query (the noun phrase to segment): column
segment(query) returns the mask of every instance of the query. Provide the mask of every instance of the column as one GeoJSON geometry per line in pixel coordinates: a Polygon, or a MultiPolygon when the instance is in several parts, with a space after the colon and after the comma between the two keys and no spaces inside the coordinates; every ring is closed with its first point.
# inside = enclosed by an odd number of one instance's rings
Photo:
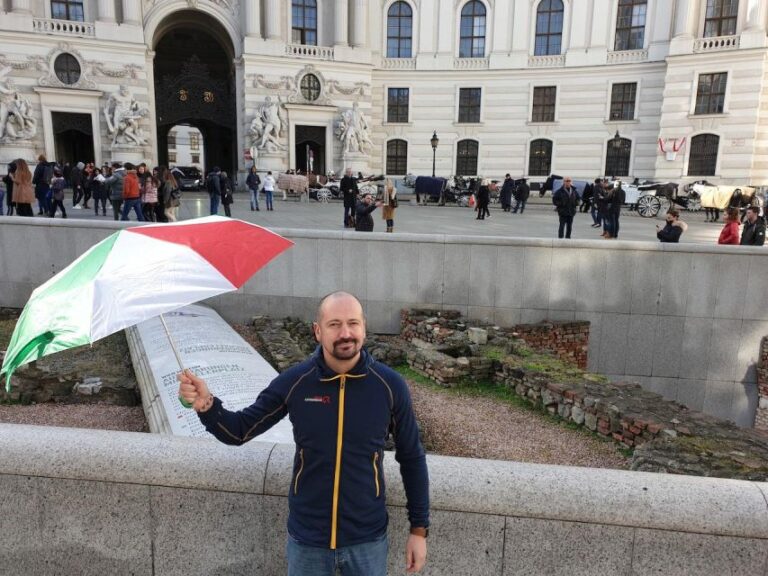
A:
{"type": "Polygon", "coordinates": [[[354,0],[353,11],[353,22],[351,43],[353,47],[358,48],[366,46],[368,34],[367,9],[367,0],[354,0]]]}
{"type": "MultiPolygon", "coordinates": [[[[593,8],[588,0],[575,0],[571,2],[570,19],[570,23],[565,23],[569,28],[569,43],[568,52],[575,51],[585,51],[590,33],[590,15],[593,8]]],[[[605,27],[606,21],[605,19],[601,25],[605,27]]]]}
{"type": "Polygon", "coordinates": [[[261,37],[261,21],[260,23],[261,16],[260,12],[261,8],[261,0],[247,0],[244,2],[245,12],[245,34],[248,36],[252,36],[261,37]]]}
{"type": "Polygon", "coordinates": [[[115,22],[115,7],[114,0],[98,0],[98,20],[105,22],[115,22]]]}
{"type": "Polygon", "coordinates": [[[512,35],[512,48],[513,52],[519,52],[524,54],[526,58],[529,54],[531,33],[535,31],[535,21],[533,29],[531,26],[531,9],[530,2],[523,2],[519,1],[514,3],[514,9],[512,35]]]}
{"type": "Polygon", "coordinates": [[[674,28],[674,37],[683,36],[692,38],[695,32],[696,20],[695,15],[697,4],[696,0],[676,0],[674,28]]]}
{"type": "Polygon", "coordinates": [[[747,30],[766,30],[766,11],[767,5],[765,0],[749,0],[747,7],[747,30]]]}
{"type": "Polygon", "coordinates": [[[510,12],[512,2],[497,2],[494,11],[490,20],[487,24],[486,30],[493,29],[492,35],[493,37],[492,48],[492,52],[505,53],[510,51],[510,35],[509,33],[512,28],[512,18],[510,12]]]}
{"type": "Polygon", "coordinates": [[[279,0],[267,0],[266,14],[266,31],[267,39],[276,40],[280,40],[282,36],[280,29],[281,11],[279,0]]]}
{"type": "Polygon", "coordinates": [[[11,10],[15,13],[30,13],[30,0],[12,0],[12,5],[11,10]]]}
{"type": "Polygon", "coordinates": [[[335,0],[334,13],[334,44],[337,46],[348,46],[348,0],[335,0]]]}
{"type": "Polygon", "coordinates": [[[611,22],[613,0],[595,0],[592,9],[591,30],[589,48],[603,48],[607,47],[610,31],[607,22],[611,22]]]}
{"type": "Polygon", "coordinates": [[[141,21],[141,7],[140,0],[122,0],[123,24],[133,24],[138,25],[141,21]]]}

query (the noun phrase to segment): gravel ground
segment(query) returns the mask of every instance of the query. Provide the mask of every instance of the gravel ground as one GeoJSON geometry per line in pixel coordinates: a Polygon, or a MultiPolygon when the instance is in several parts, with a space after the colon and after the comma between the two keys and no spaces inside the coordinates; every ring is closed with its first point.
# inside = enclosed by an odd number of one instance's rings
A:
{"type": "Polygon", "coordinates": [[[570,429],[537,413],[493,399],[437,389],[408,380],[417,417],[424,430],[424,440],[429,452],[453,456],[599,468],[628,469],[628,461],[619,451],[615,444],[577,430],[570,429]]]}
{"type": "Polygon", "coordinates": [[[0,405],[0,422],[6,423],[64,427],[143,432],[148,432],[145,417],[141,406],[128,407],[103,404],[66,404],[43,403],[30,405],[0,405]]]}

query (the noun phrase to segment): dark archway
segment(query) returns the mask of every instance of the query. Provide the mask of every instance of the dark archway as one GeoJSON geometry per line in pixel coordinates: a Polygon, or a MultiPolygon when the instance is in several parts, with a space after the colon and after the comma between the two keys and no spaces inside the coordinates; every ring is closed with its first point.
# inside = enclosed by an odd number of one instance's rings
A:
{"type": "Polygon", "coordinates": [[[186,10],[175,13],[167,19],[167,26],[159,28],[155,44],[154,72],[159,164],[168,164],[168,133],[175,124],[186,124],[196,127],[203,135],[205,172],[217,165],[234,177],[237,173],[236,114],[237,105],[235,85],[234,52],[230,40],[222,26],[209,16],[193,10],[186,10]]]}
{"type": "Polygon", "coordinates": [[[305,126],[301,125],[296,127],[296,140],[297,142],[295,151],[296,163],[295,167],[303,172],[307,172],[310,170],[316,174],[325,174],[325,150],[326,128],[317,126],[305,126]]]}
{"type": "Polygon", "coordinates": [[[75,113],[51,112],[55,147],[55,160],[62,164],[67,162],[74,166],[78,161],[91,162],[95,161],[94,154],[92,119],[91,114],[75,113]]]}

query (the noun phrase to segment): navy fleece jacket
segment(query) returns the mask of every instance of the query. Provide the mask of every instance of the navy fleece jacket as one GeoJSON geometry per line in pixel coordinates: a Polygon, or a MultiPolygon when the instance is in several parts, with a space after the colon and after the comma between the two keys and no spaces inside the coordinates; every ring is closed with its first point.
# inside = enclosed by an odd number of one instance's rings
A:
{"type": "Polygon", "coordinates": [[[382,464],[386,436],[391,428],[395,439],[396,453],[406,494],[409,519],[412,526],[429,527],[429,496],[426,460],[406,383],[398,373],[376,361],[364,349],[357,364],[348,374],[337,374],[328,368],[319,347],[311,357],[276,377],[252,405],[238,412],[227,411],[217,397],[209,410],[199,415],[206,429],[223,443],[239,445],[255,438],[288,414],[293,425],[296,448],[289,497],[288,531],[299,543],[332,549],[372,541],[386,532],[388,520],[382,464]]]}

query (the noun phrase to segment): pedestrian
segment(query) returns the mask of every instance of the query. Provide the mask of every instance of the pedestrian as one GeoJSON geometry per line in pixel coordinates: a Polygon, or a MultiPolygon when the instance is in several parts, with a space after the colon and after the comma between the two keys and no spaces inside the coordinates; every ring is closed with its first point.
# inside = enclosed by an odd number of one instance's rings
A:
{"type": "Polygon", "coordinates": [[[604,237],[607,239],[617,239],[619,234],[621,211],[626,200],[626,195],[620,182],[619,181],[614,187],[610,200],[610,204],[608,208],[608,214],[610,222],[610,234],[604,237]]]}
{"type": "Polygon", "coordinates": [[[163,198],[164,214],[166,222],[177,222],[177,217],[178,209],[180,205],[180,199],[181,195],[178,184],[172,171],[165,166],[160,166],[158,170],[158,176],[161,182],[159,193],[159,197],[163,198]]]}
{"type": "Polygon", "coordinates": [[[268,211],[273,211],[273,198],[274,190],[276,183],[271,171],[268,171],[266,176],[264,180],[263,189],[265,196],[266,207],[268,211]]]}
{"type": "Polygon", "coordinates": [[[77,209],[81,209],[80,202],[84,195],[83,181],[85,164],[83,162],[79,162],[70,170],[70,178],[73,194],[73,208],[77,209]]]}
{"type": "Polygon", "coordinates": [[[387,228],[385,232],[392,233],[394,228],[394,217],[395,211],[398,206],[397,191],[391,179],[387,178],[385,183],[382,201],[382,217],[386,222],[387,228]]]}
{"type": "Polygon", "coordinates": [[[519,209],[521,215],[523,214],[530,195],[530,188],[527,183],[527,179],[523,178],[515,182],[517,183],[513,190],[513,195],[515,203],[511,213],[517,213],[519,209]]]}
{"type": "Polygon", "coordinates": [[[15,161],[16,169],[12,176],[14,184],[13,192],[17,215],[30,217],[34,216],[32,205],[35,200],[34,189],[32,182],[32,173],[29,168],[27,162],[20,158],[15,161]]]}
{"type": "Polygon", "coordinates": [[[725,224],[719,236],[718,243],[724,245],[731,244],[735,245],[740,244],[740,233],[739,211],[735,208],[726,208],[725,224]]]}
{"type": "Polygon", "coordinates": [[[0,180],[0,216],[4,216],[4,199],[6,195],[6,184],[4,178],[0,180]]]}
{"type": "Polygon", "coordinates": [[[88,209],[89,207],[88,203],[91,198],[91,192],[92,177],[94,170],[94,164],[90,162],[86,164],[86,165],[83,171],[82,183],[83,187],[83,209],[88,209]]]}
{"type": "Polygon", "coordinates": [[[121,220],[127,222],[130,211],[134,210],[138,221],[144,221],[143,213],[141,205],[141,190],[136,168],[132,163],[126,162],[125,167],[126,173],[123,179],[122,198],[123,202],[121,220]]]}
{"type": "Polygon", "coordinates": [[[374,228],[374,222],[371,214],[376,208],[381,206],[383,202],[374,202],[373,199],[372,194],[365,192],[356,207],[355,216],[355,230],[357,231],[372,232],[374,228]]]}
{"type": "Polygon", "coordinates": [[[596,178],[592,186],[591,203],[590,215],[591,215],[593,221],[592,228],[600,228],[602,225],[602,218],[601,213],[607,213],[607,202],[606,204],[604,185],[602,179],[596,178]]]}
{"type": "Polygon", "coordinates": [[[220,174],[221,202],[224,207],[226,217],[231,217],[231,206],[234,200],[232,183],[226,171],[222,171],[220,174]]]}
{"type": "Polygon", "coordinates": [[[478,215],[477,215],[476,219],[480,220],[484,220],[487,214],[490,218],[490,213],[488,207],[490,200],[489,180],[483,178],[478,190],[476,207],[478,215]]]}
{"type": "Polygon", "coordinates": [[[153,169],[151,173],[145,167],[143,182],[141,176],[139,180],[141,188],[141,205],[145,221],[156,222],[156,208],[158,201],[158,189],[161,183],[158,177],[158,173],[157,168],[153,169]]]}
{"type": "Polygon", "coordinates": [[[515,185],[514,181],[509,173],[507,173],[503,182],[500,194],[500,202],[503,212],[510,212],[511,208],[512,193],[515,185]]]}
{"type": "Polygon", "coordinates": [[[235,413],[224,408],[221,400],[213,395],[205,381],[187,370],[178,375],[180,398],[192,406],[206,430],[227,445],[240,445],[259,436],[287,415],[293,424],[295,455],[289,494],[287,550],[288,576],[334,576],[340,558],[344,558],[344,576],[384,576],[387,572],[387,516],[385,486],[382,477],[385,441],[391,429],[405,493],[410,530],[405,547],[407,573],[418,572],[425,565],[429,522],[429,488],[427,464],[407,385],[398,373],[370,356],[364,346],[367,326],[360,301],[349,293],[335,292],[322,299],[312,329],[319,345],[309,358],[282,373],[270,383],[251,406],[235,413]]]}
{"type": "Polygon", "coordinates": [[[344,227],[349,228],[355,228],[355,214],[357,203],[357,197],[359,192],[357,180],[353,177],[351,168],[347,168],[345,172],[345,176],[341,178],[340,189],[343,197],[344,219],[344,227]]]}
{"type": "Polygon", "coordinates": [[[206,181],[206,185],[209,196],[210,204],[210,215],[217,215],[221,196],[221,188],[220,169],[218,166],[214,166],[212,170],[208,175],[206,181]]]}
{"type": "Polygon", "coordinates": [[[246,181],[246,185],[250,193],[250,207],[251,211],[259,211],[259,188],[261,181],[254,162],[250,169],[246,181]]]}
{"type": "MultiPolygon", "coordinates": [[[[720,210],[715,207],[705,207],[705,222],[718,222],[720,215],[720,210]]],[[[726,215],[728,212],[726,208],[726,215]]]]}
{"type": "Polygon", "coordinates": [[[552,201],[556,208],[559,219],[558,238],[571,238],[572,227],[578,204],[578,195],[576,189],[572,186],[572,177],[565,177],[561,188],[554,193],[552,201]]]}
{"type": "Polygon", "coordinates": [[[62,214],[62,218],[67,218],[66,211],[64,205],[66,181],[63,177],[63,173],[59,168],[55,168],[53,177],[51,183],[52,198],[49,216],[54,219],[57,209],[60,209],[62,214]]]}
{"type": "Polygon", "coordinates": [[[670,209],[666,215],[666,224],[662,229],[657,223],[656,227],[657,231],[657,237],[661,243],[678,243],[681,235],[687,230],[687,224],[679,219],[679,211],[676,209],[670,209]]]}
{"type": "Polygon", "coordinates": [[[66,186],[67,188],[71,187],[71,172],[72,168],[69,162],[65,162],[62,169],[63,176],[65,180],[66,186]]]}
{"type": "Polygon", "coordinates": [[[587,183],[584,188],[583,193],[582,191],[581,205],[579,209],[579,213],[590,213],[593,202],[594,192],[594,185],[590,183],[587,183]]]}
{"type": "Polygon", "coordinates": [[[107,193],[105,184],[106,182],[106,178],[102,173],[101,169],[94,167],[91,177],[90,189],[93,201],[94,212],[97,217],[99,214],[99,206],[101,205],[102,216],[106,216],[107,193]]]}
{"type": "Polygon", "coordinates": [[[3,177],[3,182],[6,188],[6,193],[5,197],[7,210],[6,209],[7,216],[12,216],[15,209],[15,202],[13,201],[14,187],[13,175],[16,171],[17,167],[15,162],[10,162],[7,168],[7,173],[3,177]]]}
{"type": "Polygon", "coordinates": [[[765,241],[766,225],[765,221],[759,214],[760,210],[758,206],[752,205],[747,210],[740,243],[742,245],[759,246],[763,246],[765,241]]]}
{"type": "Polygon", "coordinates": [[[53,177],[53,172],[54,164],[48,162],[44,154],[38,155],[38,161],[33,174],[32,183],[34,186],[34,192],[38,205],[38,216],[50,213],[50,200],[49,196],[50,190],[50,183],[53,177]]]}
{"type": "Polygon", "coordinates": [[[113,216],[115,221],[119,220],[121,212],[124,179],[126,175],[126,171],[120,162],[116,161],[112,163],[112,172],[109,178],[105,182],[106,194],[112,206],[113,216]]]}

